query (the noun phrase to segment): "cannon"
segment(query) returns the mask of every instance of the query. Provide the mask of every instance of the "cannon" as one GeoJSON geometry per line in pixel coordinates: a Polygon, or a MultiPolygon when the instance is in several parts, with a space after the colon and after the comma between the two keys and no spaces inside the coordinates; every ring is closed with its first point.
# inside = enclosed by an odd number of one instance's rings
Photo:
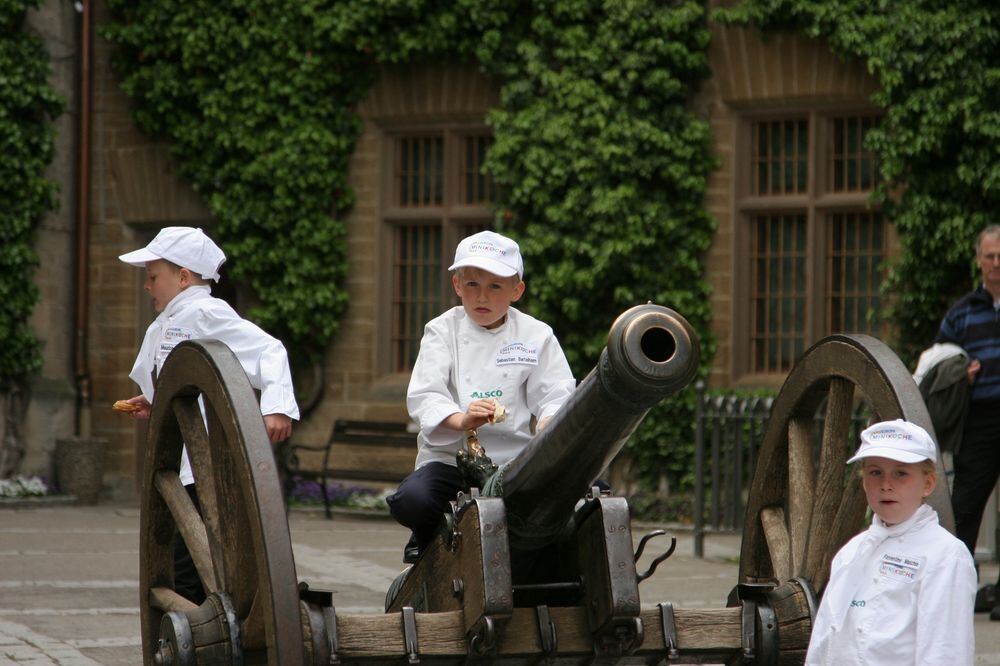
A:
{"type": "Polygon", "coordinates": [[[599,650],[627,654],[643,637],[627,503],[621,498],[606,497],[592,490],[592,482],[617,454],[648,410],[663,398],[687,386],[697,373],[699,354],[697,339],[687,322],[677,313],[656,305],[644,305],[627,310],[612,325],[607,344],[598,361],[548,427],[537,434],[521,453],[485,480],[482,491],[460,496],[431,547],[389,592],[386,607],[390,613],[408,606],[426,612],[463,611],[466,641],[472,651],[483,656],[492,651],[516,607],[586,607],[590,631],[599,650]]]}
{"type": "MultiPolygon", "coordinates": [[[[802,664],[818,596],[822,592],[832,554],[864,525],[864,499],[842,469],[850,448],[850,413],[862,401],[875,419],[907,418],[933,432],[925,406],[906,368],[884,344],[869,336],[833,336],[817,343],[797,362],[775,401],[747,502],[739,575],[729,599],[710,609],[676,609],[666,600],[640,601],[639,584],[654,571],[637,573],[635,563],[652,534],[634,552],[627,502],[590,486],[653,405],[691,382],[697,365],[698,341],[681,315],[660,306],[644,305],[625,312],[612,326],[607,347],[572,399],[519,456],[455,500],[430,548],[388,591],[385,614],[338,613],[332,595],[297,580],[283,500],[272,453],[249,382],[229,350],[216,341],[184,342],[173,351],[160,373],[151,418],[142,492],[140,547],[140,601],[144,664],[294,664],[532,662],[661,663],[665,661],[802,664]],[[209,598],[199,607],[172,590],[172,546],[181,537],[190,551],[209,598]],[[182,443],[187,443],[202,502],[200,515],[183,491],[177,472],[182,443]],[[810,429],[817,413],[826,414],[818,445],[811,444],[810,429]]],[[[950,503],[944,490],[929,498],[946,525],[951,523],[950,503]]]]}

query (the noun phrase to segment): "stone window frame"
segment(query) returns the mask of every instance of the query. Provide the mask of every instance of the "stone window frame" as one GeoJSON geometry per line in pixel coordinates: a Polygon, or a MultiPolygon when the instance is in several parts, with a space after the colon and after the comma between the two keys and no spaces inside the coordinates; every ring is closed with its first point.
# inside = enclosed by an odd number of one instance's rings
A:
{"type": "MultiPolygon", "coordinates": [[[[734,253],[732,378],[738,383],[779,384],[799,355],[824,336],[834,332],[859,332],[880,336],[885,333],[885,323],[868,321],[854,306],[864,304],[879,309],[878,284],[871,285],[873,274],[882,275],[881,260],[891,255],[895,237],[890,225],[882,219],[880,208],[871,202],[872,187],[860,187],[859,178],[848,178],[845,166],[852,161],[857,175],[860,162],[858,152],[835,142],[844,132],[837,132],[837,121],[847,118],[878,122],[879,112],[866,104],[742,110],[736,124],[734,160],[734,253]],[[780,185],[760,177],[762,164],[774,164],[774,156],[755,151],[762,127],[791,122],[805,123],[805,174],[794,159],[802,150],[797,145],[786,151],[792,159],[782,161],[780,185]],[[836,224],[846,227],[852,222],[863,222],[876,232],[865,237],[865,242],[876,247],[874,254],[869,248],[837,252],[836,224]],[[789,285],[782,275],[767,274],[766,267],[795,267],[799,267],[795,288],[780,292],[789,285]],[[858,277],[860,265],[865,265],[866,286],[863,290],[845,280],[845,267],[853,266],[858,277]],[[774,239],[767,233],[760,234],[763,227],[782,230],[774,256],[761,249],[761,241],[774,239]],[[770,287],[777,279],[780,297],[769,299],[758,290],[762,276],[770,287]],[[761,303],[777,301],[798,305],[776,315],[761,303]],[[835,331],[832,324],[837,318],[856,325],[835,331]],[[786,166],[793,166],[792,184],[785,177],[786,166]],[[798,241],[789,253],[784,246],[790,238],[798,241]],[[784,341],[782,334],[788,325],[795,332],[784,341]]],[[[868,151],[871,180],[874,184],[877,165],[868,151]]]]}
{"type": "MultiPolygon", "coordinates": [[[[381,185],[379,193],[380,249],[379,324],[376,336],[376,370],[379,375],[409,376],[426,322],[457,303],[447,270],[452,261],[457,244],[465,235],[493,227],[494,214],[489,201],[482,199],[496,196],[496,189],[488,178],[475,178],[467,167],[468,143],[474,143],[472,157],[480,159],[493,134],[482,121],[452,121],[431,124],[415,124],[386,128],[381,137],[381,185]],[[430,140],[440,138],[440,183],[429,189],[441,196],[427,196],[426,180],[419,175],[436,172],[413,163],[402,164],[403,146],[427,148],[430,140]]],[[[428,151],[405,151],[411,157],[428,151]]]]}

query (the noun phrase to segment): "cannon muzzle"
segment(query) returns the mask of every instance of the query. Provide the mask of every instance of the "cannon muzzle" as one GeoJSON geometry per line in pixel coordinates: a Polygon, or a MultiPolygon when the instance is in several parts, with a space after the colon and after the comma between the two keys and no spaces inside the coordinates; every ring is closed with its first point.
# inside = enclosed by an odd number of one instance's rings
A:
{"type": "Polygon", "coordinates": [[[513,547],[540,547],[554,540],[569,522],[576,502],[587,493],[592,483],[620,450],[647,412],[663,398],[681,390],[693,380],[698,369],[699,345],[693,329],[681,315],[663,306],[648,304],[634,307],[620,315],[611,327],[607,345],[601,353],[598,364],[582,381],[568,402],[544,429],[535,436],[521,453],[498,471],[489,493],[504,496],[513,547]]]}

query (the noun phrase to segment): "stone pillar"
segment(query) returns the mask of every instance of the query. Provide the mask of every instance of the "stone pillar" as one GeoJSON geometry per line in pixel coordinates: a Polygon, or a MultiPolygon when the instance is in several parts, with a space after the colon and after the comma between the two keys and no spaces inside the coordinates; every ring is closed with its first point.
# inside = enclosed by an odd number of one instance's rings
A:
{"type": "Polygon", "coordinates": [[[54,457],[55,474],[56,482],[62,493],[75,496],[79,504],[96,504],[101,494],[107,453],[108,440],[96,438],[76,438],[57,439],[54,457]]]}

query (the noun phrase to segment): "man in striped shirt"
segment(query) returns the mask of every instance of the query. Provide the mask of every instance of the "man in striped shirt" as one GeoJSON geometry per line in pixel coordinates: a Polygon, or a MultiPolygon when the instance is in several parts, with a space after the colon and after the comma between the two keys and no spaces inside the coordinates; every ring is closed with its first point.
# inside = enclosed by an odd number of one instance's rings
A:
{"type": "MultiPolygon", "coordinates": [[[[980,232],[976,244],[976,260],[982,276],[982,284],[953,305],[942,321],[936,342],[957,344],[967,352],[970,360],[967,373],[971,387],[969,408],[961,444],[956,453],[954,465],[955,472],[952,497],[956,526],[956,536],[964,542],[974,556],[977,537],[985,506],[1000,474],[1000,225],[990,225],[980,232]]],[[[991,619],[1000,620],[1000,605],[991,612],[991,619]]]]}

